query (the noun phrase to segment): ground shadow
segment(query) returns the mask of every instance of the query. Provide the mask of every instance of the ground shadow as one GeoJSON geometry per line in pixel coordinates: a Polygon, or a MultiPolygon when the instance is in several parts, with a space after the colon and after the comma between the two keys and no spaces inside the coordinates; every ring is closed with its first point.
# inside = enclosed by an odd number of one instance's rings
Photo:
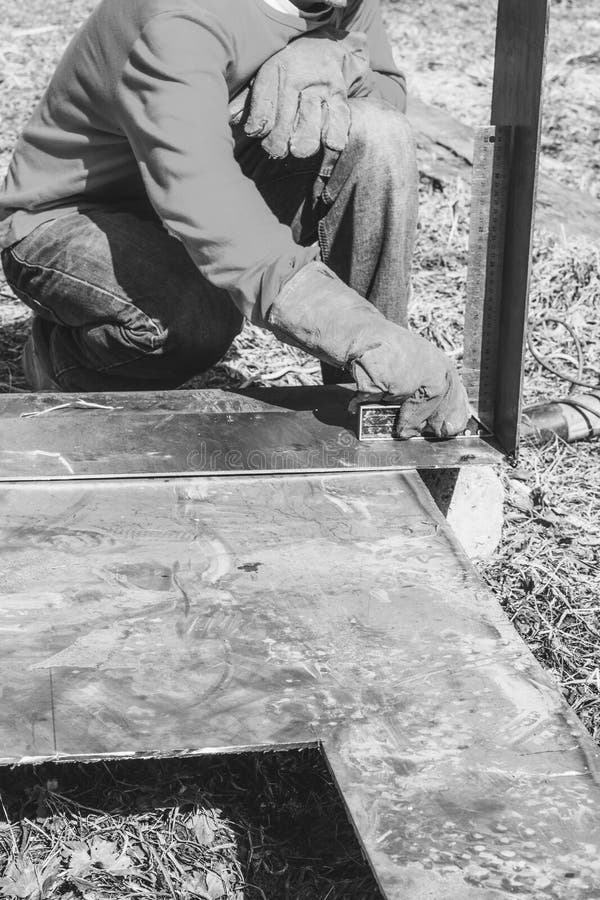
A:
{"type": "MultiPolygon", "coordinates": [[[[118,817],[123,833],[134,834],[140,823],[154,831],[163,829],[173,854],[177,855],[178,841],[183,857],[190,850],[177,828],[178,817],[199,808],[214,820],[229,822],[236,840],[230,852],[239,860],[245,883],[238,896],[247,900],[255,898],[285,900],[381,900],[381,896],[359,846],[323,758],[317,749],[256,754],[63,764],[26,765],[0,771],[0,794],[8,819],[21,829],[56,828],[56,816],[72,820],[71,840],[77,843],[77,821],[90,830],[92,817],[97,817],[105,840],[112,835],[105,816],[118,817]]],[[[219,844],[204,849],[202,865],[224,873],[227,852],[220,836],[219,844]]],[[[168,875],[155,865],[155,897],[170,896],[168,875]]],[[[6,866],[6,855],[11,852],[5,830],[0,830],[0,878],[6,866]]],[[[154,866],[150,856],[145,865],[154,866]]],[[[223,898],[237,895],[223,892],[223,898]]]]}

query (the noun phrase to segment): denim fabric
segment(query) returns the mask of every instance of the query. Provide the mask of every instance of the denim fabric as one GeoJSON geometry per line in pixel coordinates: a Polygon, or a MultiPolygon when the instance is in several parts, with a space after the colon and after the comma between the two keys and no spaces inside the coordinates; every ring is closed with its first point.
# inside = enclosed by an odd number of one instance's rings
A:
{"type": "MultiPolygon", "coordinates": [[[[180,242],[168,234],[152,211],[100,207],[49,221],[2,253],[2,263],[11,288],[36,314],[51,322],[50,351],[54,378],[64,390],[142,390],[174,387],[214,364],[222,357],[242,325],[241,315],[226,292],[211,286],[200,274],[180,242]]],[[[349,142],[337,161],[319,154],[308,159],[270,160],[257,142],[236,131],[236,156],[245,175],[253,180],[278,220],[290,227],[295,241],[305,246],[318,241],[323,260],[345,281],[395,322],[405,324],[417,210],[417,172],[413,140],[405,117],[381,100],[352,100],[352,126],[349,142]]]]}
{"type": "Polygon", "coordinates": [[[205,370],[222,357],[242,325],[242,317],[228,295],[211,287],[202,278],[182,244],[168,235],[158,220],[129,212],[101,209],[68,215],[45,224],[3,253],[3,262],[8,282],[16,294],[39,315],[55,325],[48,329],[53,378],[66,391],[158,389],[176,387],[196,372],[205,370]]]}

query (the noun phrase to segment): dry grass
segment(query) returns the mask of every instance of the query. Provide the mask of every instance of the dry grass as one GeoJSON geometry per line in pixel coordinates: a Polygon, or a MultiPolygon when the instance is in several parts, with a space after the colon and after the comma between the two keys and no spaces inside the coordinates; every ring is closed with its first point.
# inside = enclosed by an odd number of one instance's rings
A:
{"type": "MultiPolygon", "coordinates": [[[[557,439],[541,448],[526,442],[521,454],[520,469],[506,474],[507,502],[503,542],[498,555],[482,570],[518,630],[542,664],[554,673],[561,689],[596,741],[600,743],[600,476],[598,440],[567,445],[557,439]]],[[[568,322],[580,338],[585,359],[584,380],[600,386],[600,258],[596,247],[566,247],[537,239],[532,300],[532,319],[552,314],[568,322]]],[[[537,347],[567,374],[576,375],[573,341],[563,327],[551,325],[534,331],[537,347]]],[[[567,395],[569,384],[541,369],[528,354],[524,397],[529,404],[541,398],[567,395]]]]}
{"type": "MultiPolygon", "coordinates": [[[[158,891],[179,874],[167,866],[158,836],[162,831],[198,843],[198,834],[187,828],[195,813],[212,815],[215,808],[227,810],[228,816],[213,818],[218,842],[236,847],[214,853],[208,848],[200,879],[210,872],[223,879],[223,897],[233,897],[240,886],[239,859],[247,897],[366,900],[377,896],[364,871],[330,783],[312,757],[293,757],[231,763],[201,775],[202,796],[162,802],[156,792],[157,776],[149,771],[142,792],[124,778],[119,819],[114,809],[95,816],[62,801],[37,772],[37,789],[23,779],[19,804],[26,788],[34,792],[20,812],[20,825],[0,831],[0,873],[8,878],[8,859],[17,857],[53,860],[60,865],[55,895],[99,899],[146,896],[153,877],[157,897],[187,894],[158,891]],[[130,835],[126,853],[137,871],[144,856],[144,877],[135,888],[90,862],[95,838],[112,842],[118,860],[125,850],[122,834],[130,835]],[[97,880],[86,889],[68,883],[70,840],[81,843],[79,859],[97,880]],[[141,814],[126,803],[145,792],[154,811],[141,814]],[[40,799],[56,814],[39,823],[30,805],[40,799]],[[162,864],[149,862],[149,846],[153,846],[162,864]]],[[[600,743],[600,488],[597,441],[568,446],[556,441],[541,447],[525,444],[518,469],[503,472],[507,493],[504,539],[494,559],[479,567],[517,628],[542,664],[554,672],[562,692],[600,743]]],[[[492,67],[494,0],[474,4],[460,0],[384,0],[388,25],[415,92],[473,124],[486,123],[492,67]],[[435,27],[442,8],[443,28],[435,27]]],[[[566,184],[600,197],[598,80],[600,24],[594,0],[554,0],[550,39],[542,167],[566,184]]],[[[437,193],[428,182],[421,185],[421,218],[415,268],[412,323],[460,361],[469,186],[459,181],[437,193]]],[[[0,25],[0,174],[22,121],[43,87],[55,59],[90,3],[83,0],[33,0],[25,7],[10,6],[0,25]]],[[[600,263],[598,249],[581,243],[567,245],[546,234],[536,234],[532,290],[532,317],[559,315],[575,329],[584,350],[586,379],[598,383],[600,364],[600,263]]],[[[247,326],[224,362],[194,384],[315,383],[320,379],[313,359],[284,347],[268,334],[247,326]]],[[[28,329],[27,314],[11,296],[0,277],[0,391],[24,389],[18,356],[28,329]]],[[[548,324],[535,331],[536,346],[567,372],[574,372],[574,345],[565,329],[548,324]]],[[[563,395],[569,386],[546,372],[528,355],[525,376],[525,402],[563,395]]],[[[212,896],[201,879],[195,896],[212,896]]]]}
{"type": "MultiPolygon", "coordinates": [[[[387,28],[393,37],[397,61],[405,70],[414,91],[426,101],[442,107],[471,126],[488,124],[492,81],[496,0],[455,0],[445,3],[433,0],[385,0],[387,28]],[[441,29],[432,24],[439,20],[443,23],[441,29]]],[[[600,198],[600,161],[597,151],[600,129],[598,82],[600,66],[600,20],[594,0],[552,0],[549,44],[544,93],[544,120],[541,169],[560,181],[600,198]]]]}

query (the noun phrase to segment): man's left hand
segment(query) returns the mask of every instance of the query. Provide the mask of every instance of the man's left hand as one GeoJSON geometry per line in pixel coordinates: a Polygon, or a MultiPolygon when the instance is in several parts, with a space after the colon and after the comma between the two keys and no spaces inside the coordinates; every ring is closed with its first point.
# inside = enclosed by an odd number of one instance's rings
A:
{"type": "Polygon", "coordinates": [[[271,157],[282,158],[289,154],[302,158],[312,156],[323,146],[335,151],[342,151],[346,146],[350,124],[350,113],[347,100],[352,86],[359,82],[369,68],[369,58],[366,35],[358,32],[350,33],[323,31],[316,35],[298,38],[265,62],[258,72],[252,86],[248,118],[244,127],[247,135],[262,139],[262,146],[271,157]]]}

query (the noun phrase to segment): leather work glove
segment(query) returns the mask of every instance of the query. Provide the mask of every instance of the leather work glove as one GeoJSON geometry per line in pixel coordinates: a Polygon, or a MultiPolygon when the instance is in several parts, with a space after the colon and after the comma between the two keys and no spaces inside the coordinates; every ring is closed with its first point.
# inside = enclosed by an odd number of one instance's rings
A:
{"type": "Polygon", "coordinates": [[[358,402],[387,402],[401,405],[396,435],[403,439],[427,432],[442,438],[453,436],[465,430],[470,414],[466,393],[454,364],[445,354],[424,338],[388,320],[371,304],[339,279],[322,262],[312,262],[305,266],[285,284],[267,314],[267,326],[280,338],[304,349],[328,363],[351,371],[358,389],[350,407],[353,412],[358,402]]]}
{"type": "Polygon", "coordinates": [[[366,35],[358,32],[347,33],[323,28],[316,34],[300,37],[265,62],[257,73],[251,91],[248,116],[244,128],[248,136],[262,138],[262,146],[272,158],[283,158],[289,154],[301,158],[312,156],[323,146],[335,151],[342,151],[346,146],[350,124],[350,112],[347,100],[353,86],[361,80],[369,69],[369,57],[366,35]]]}

